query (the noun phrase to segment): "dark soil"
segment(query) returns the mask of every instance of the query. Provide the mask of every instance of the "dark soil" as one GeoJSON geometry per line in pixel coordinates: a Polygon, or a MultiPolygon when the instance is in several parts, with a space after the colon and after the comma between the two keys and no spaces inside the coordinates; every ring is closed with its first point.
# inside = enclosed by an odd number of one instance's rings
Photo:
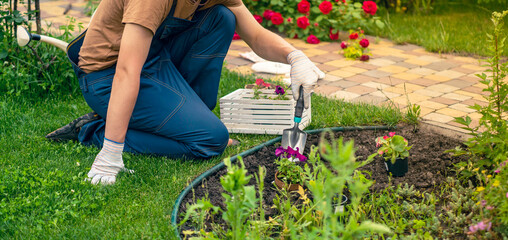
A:
{"type": "MultiPolygon", "coordinates": [[[[443,152],[461,145],[461,141],[450,137],[443,136],[437,133],[420,131],[414,132],[412,127],[407,126],[398,128],[395,132],[408,140],[410,146],[414,145],[410,151],[409,172],[403,177],[391,178],[387,172],[382,158],[378,157],[371,163],[360,169],[368,172],[367,177],[376,181],[370,188],[375,192],[380,191],[391,185],[405,184],[412,185],[418,190],[430,191],[436,186],[445,181],[447,177],[455,174],[450,168],[454,164],[465,160],[465,158],[455,157],[443,152]]],[[[274,151],[280,144],[265,147],[259,151],[244,158],[244,162],[249,174],[258,173],[258,166],[263,165],[266,169],[264,198],[266,218],[277,215],[276,209],[271,208],[277,191],[273,186],[274,176],[276,169],[274,151]]],[[[354,130],[356,131],[334,132],[335,138],[343,137],[345,142],[354,139],[357,160],[364,160],[371,154],[377,152],[375,138],[389,134],[387,130],[354,130]]],[[[179,216],[186,211],[186,205],[191,204],[197,199],[203,198],[206,194],[214,205],[226,209],[221,194],[223,190],[220,184],[220,177],[226,173],[226,169],[222,169],[212,176],[206,179],[204,183],[194,189],[194,193],[188,194],[181,204],[179,216]]],[[[308,135],[304,153],[309,153],[311,145],[318,145],[320,134],[308,135]]],[[[222,226],[222,218],[218,217],[214,220],[222,226]]],[[[253,176],[249,184],[255,185],[255,180],[253,176]]],[[[188,229],[184,224],[183,229],[188,229]]]]}

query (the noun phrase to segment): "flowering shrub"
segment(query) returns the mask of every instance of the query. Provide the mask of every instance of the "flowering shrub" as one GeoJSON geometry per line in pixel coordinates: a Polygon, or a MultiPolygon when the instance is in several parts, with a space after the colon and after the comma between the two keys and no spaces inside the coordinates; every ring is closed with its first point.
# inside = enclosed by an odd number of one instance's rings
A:
{"type": "Polygon", "coordinates": [[[300,0],[297,2],[288,2],[281,0],[247,0],[243,2],[253,14],[257,21],[265,27],[275,27],[278,31],[287,33],[289,37],[303,39],[312,44],[316,44],[322,41],[331,41],[338,40],[339,36],[338,30],[346,31],[350,29],[356,29],[360,28],[365,29],[373,27],[374,24],[381,28],[385,26],[378,16],[375,16],[377,9],[376,3],[372,1],[364,1],[363,4],[349,0],[300,0]]]}
{"type": "Polygon", "coordinates": [[[408,141],[401,136],[395,134],[395,132],[390,132],[388,136],[378,137],[376,140],[376,146],[381,148],[378,149],[378,154],[383,156],[386,162],[391,159],[392,163],[395,163],[397,157],[405,158],[409,156],[409,150],[413,147],[408,145],[408,141]]]}
{"type": "Polygon", "coordinates": [[[358,59],[362,61],[368,61],[370,53],[368,47],[370,44],[369,40],[365,38],[363,30],[355,31],[350,31],[349,39],[346,43],[344,40],[341,44],[341,47],[346,58],[355,60],[358,59]]]}
{"type": "Polygon", "coordinates": [[[299,149],[292,149],[290,146],[286,149],[282,147],[276,148],[275,155],[280,158],[275,160],[277,167],[278,173],[278,177],[283,181],[287,183],[296,184],[303,184],[304,172],[302,168],[298,165],[294,163],[291,159],[295,158],[304,163],[308,158],[298,152],[299,149]]]}

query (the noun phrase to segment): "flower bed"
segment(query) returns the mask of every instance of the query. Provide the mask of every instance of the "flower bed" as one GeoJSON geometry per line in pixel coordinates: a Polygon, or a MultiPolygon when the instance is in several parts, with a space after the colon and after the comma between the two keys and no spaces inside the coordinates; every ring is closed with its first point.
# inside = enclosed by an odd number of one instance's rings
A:
{"type": "MultiPolygon", "coordinates": [[[[454,175],[449,169],[453,164],[465,159],[458,157],[454,157],[442,151],[461,145],[459,140],[454,139],[429,132],[412,132],[412,128],[397,129],[397,134],[403,135],[413,146],[411,150],[411,158],[409,172],[406,176],[398,178],[391,178],[386,173],[383,159],[379,158],[359,169],[367,171],[371,174],[366,176],[376,182],[370,188],[371,193],[382,191],[390,185],[407,184],[414,186],[418,190],[424,190],[431,191],[448,177],[454,175]]],[[[257,152],[244,157],[245,168],[248,175],[257,174],[259,166],[265,166],[266,172],[264,182],[263,200],[265,219],[277,219],[281,212],[276,208],[271,208],[279,201],[277,196],[280,192],[272,185],[276,168],[275,163],[275,152],[278,146],[276,144],[265,147],[257,152]]],[[[214,206],[226,209],[226,203],[223,198],[225,192],[221,185],[221,178],[228,170],[222,169],[209,177],[190,194],[184,198],[180,207],[180,214],[185,213],[189,204],[194,203],[195,199],[207,197],[214,206]]],[[[334,132],[335,138],[343,137],[345,141],[354,140],[356,151],[357,161],[365,160],[368,156],[377,151],[375,138],[380,135],[388,135],[390,131],[369,130],[365,131],[334,132]]],[[[313,145],[317,145],[320,138],[319,134],[313,134],[308,137],[305,153],[309,154],[313,145]]],[[[224,220],[218,216],[212,219],[207,220],[206,230],[210,231],[212,225],[225,226],[224,220]]],[[[181,230],[191,230],[192,226],[186,223],[181,230]]],[[[252,177],[247,185],[256,185],[256,180],[252,177]]],[[[296,197],[296,203],[301,204],[307,200],[296,197]]],[[[280,236],[280,232],[275,231],[271,237],[280,236]]],[[[457,233],[456,237],[465,237],[465,233],[457,233]]]]}

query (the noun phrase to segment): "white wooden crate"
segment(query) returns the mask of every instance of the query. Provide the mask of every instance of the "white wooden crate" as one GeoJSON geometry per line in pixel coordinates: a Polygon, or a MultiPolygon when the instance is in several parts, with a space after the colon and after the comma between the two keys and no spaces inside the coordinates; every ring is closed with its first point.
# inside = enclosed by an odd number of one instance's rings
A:
{"type": "MultiPolygon", "coordinates": [[[[276,134],[281,135],[284,129],[293,127],[294,121],[294,114],[296,101],[294,101],[291,91],[289,90],[287,96],[290,100],[275,100],[262,98],[258,99],[253,99],[254,93],[254,89],[238,89],[220,99],[220,111],[221,119],[230,133],[276,134]]],[[[302,130],[311,123],[311,107],[308,109],[304,109],[302,116],[302,120],[299,126],[302,130]]],[[[266,96],[273,98],[277,96],[274,89],[262,89],[260,94],[266,96]]]]}

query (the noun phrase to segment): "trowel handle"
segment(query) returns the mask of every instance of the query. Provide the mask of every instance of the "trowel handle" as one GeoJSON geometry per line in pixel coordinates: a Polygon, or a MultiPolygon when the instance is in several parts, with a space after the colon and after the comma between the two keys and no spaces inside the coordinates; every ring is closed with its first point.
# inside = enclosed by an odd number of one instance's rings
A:
{"type": "Polygon", "coordinates": [[[301,86],[300,85],[299,92],[299,97],[296,103],[295,110],[295,116],[294,121],[298,123],[301,122],[302,115],[304,107],[304,99],[303,95],[304,95],[303,87],[301,86]]]}

